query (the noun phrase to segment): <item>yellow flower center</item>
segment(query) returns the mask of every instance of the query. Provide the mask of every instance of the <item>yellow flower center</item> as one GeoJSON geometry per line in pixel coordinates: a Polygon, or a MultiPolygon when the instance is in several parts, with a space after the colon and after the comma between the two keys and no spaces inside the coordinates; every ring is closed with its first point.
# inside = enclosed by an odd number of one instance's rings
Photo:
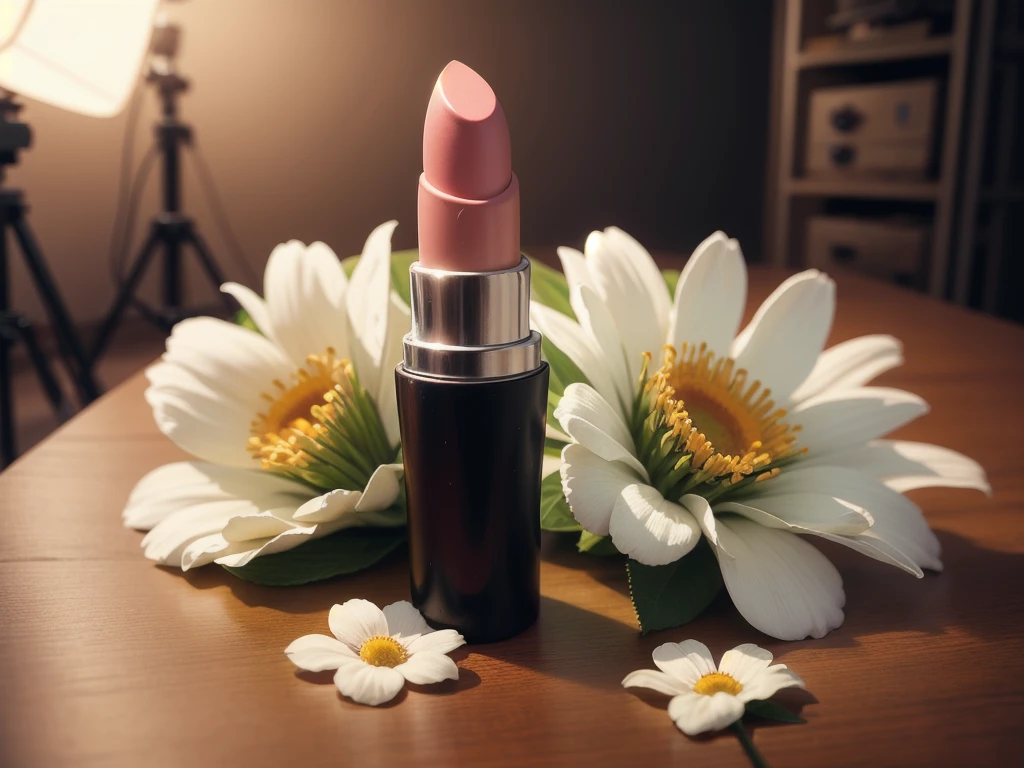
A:
{"type": "Polygon", "coordinates": [[[715,672],[702,676],[696,683],[693,689],[695,693],[707,696],[711,696],[717,693],[723,692],[733,696],[738,695],[743,689],[743,685],[730,675],[725,673],[715,672]]]}
{"type": "Polygon", "coordinates": [[[390,636],[374,636],[363,642],[360,648],[359,656],[362,661],[373,666],[393,668],[407,661],[408,655],[403,645],[390,636]]]}
{"type": "Polygon", "coordinates": [[[719,453],[736,455],[749,452],[755,444],[770,457],[781,455],[792,448],[799,427],[791,427],[781,420],[786,414],[785,409],[776,409],[768,388],[762,388],[760,381],[749,382],[746,369],[737,369],[732,358],[717,358],[703,345],[689,345],[684,342],[677,357],[674,347],[665,347],[663,367],[655,374],[662,386],[673,390],[671,407],[678,410],[684,407],[695,428],[699,429],[719,453]]]}
{"type": "Polygon", "coordinates": [[[633,433],[639,457],[648,470],[653,485],[667,497],[675,498],[702,485],[714,485],[717,490],[701,489],[702,495],[713,497],[746,480],[754,481],[770,479],[779,473],[778,463],[794,455],[794,444],[799,426],[785,423],[786,410],[777,409],[768,389],[758,381],[748,381],[748,371],[738,368],[732,358],[717,359],[703,344],[697,346],[684,343],[678,353],[674,347],[665,346],[662,366],[648,377],[650,354],[646,355],[636,407],[633,433]]]}
{"type": "Polygon", "coordinates": [[[323,355],[308,355],[306,366],[293,373],[289,384],[275,379],[272,391],[260,395],[269,406],[252,421],[248,449],[264,470],[273,471],[322,491],[338,489],[362,490],[377,467],[394,461],[397,447],[390,445],[375,403],[361,386],[350,361],[337,358],[333,349],[329,348],[323,355]]]}

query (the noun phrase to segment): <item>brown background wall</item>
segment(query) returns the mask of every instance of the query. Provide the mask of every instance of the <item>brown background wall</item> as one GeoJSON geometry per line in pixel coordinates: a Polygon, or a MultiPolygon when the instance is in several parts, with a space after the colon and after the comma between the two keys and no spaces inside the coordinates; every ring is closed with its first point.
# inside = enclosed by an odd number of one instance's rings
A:
{"type": "MultiPolygon", "coordinates": [[[[760,0],[645,2],[414,0],[195,0],[170,6],[170,16],[185,27],[180,69],[195,81],[183,104],[184,117],[193,124],[249,262],[260,271],[273,245],[286,239],[324,240],[342,256],[358,252],[369,230],[386,219],[397,218],[396,248],[415,246],[415,199],[423,114],[434,80],[447,61],[456,57],[478,70],[494,86],[511,123],[515,167],[522,185],[522,243],[581,245],[588,231],[615,223],[653,248],[688,250],[717,227],[739,237],[749,258],[759,255],[768,94],[771,4],[760,0]]],[[[75,318],[83,321],[100,317],[114,294],[106,263],[126,115],[109,120],[84,118],[33,102],[22,112],[35,131],[35,144],[8,178],[30,196],[32,222],[75,318]]],[[[193,166],[186,166],[185,201],[230,278],[245,280],[214,223],[193,166]]],[[[149,145],[156,98],[147,91],[136,140],[137,156],[149,145]]],[[[18,263],[13,288],[16,305],[38,316],[38,304],[18,263]]],[[[139,238],[157,205],[155,174],[140,205],[139,238]]],[[[190,264],[193,301],[205,302],[210,295],[190,264]]]]}

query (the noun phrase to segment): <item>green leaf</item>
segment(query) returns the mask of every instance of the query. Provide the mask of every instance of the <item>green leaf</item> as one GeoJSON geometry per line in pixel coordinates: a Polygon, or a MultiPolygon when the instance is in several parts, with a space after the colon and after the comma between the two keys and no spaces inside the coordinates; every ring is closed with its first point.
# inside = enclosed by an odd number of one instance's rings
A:
{"type": "Polygon", "coordinates": [[[662,566],[649,566],[641,564],[631,559],[626,563],[632,600],[642,632],[677,627],[692,621],[711,603],[723,585],[718,563],[707,541],[703,538],[692,551],[676,562],[662,566]]]}
{"type": "Polygon", "coordinates": [[[535,259],[530,259],[531,267],[531,296],[533,300],[562,313],[575,320],[576,318],[569,301],[569,289],[564,275],[559,271],[550,267],[535,259]]]}
{"type": "Polygon", "coordinates": [[[261,334],[259,329],[248,313],[243,309],[238,309],[234,315],[233,322],[237,325],[247,328],[261,334]]]}
{"type": "Polygon", "coordinates": [[[612,556],[621,554],[615,546],[610,537],[597,535],[583,530],[577,543],[577,548],[579,552],[597,556],[612,556]]]}
{"type": "Polygon", "coordinates": [[[295,586],[356,572],[372,566],[405,542],[405,528],[359,528],[345,529],[320,539],[316,539],[291,550],[254,559],[243,567],[223,567],[231,574],[246,581],[266,586],[295,586]]]}
{"type": "Polygon", "coordinates": [[[404,250],[391,253],[391,270],[392,286],[405,303],[410,306],[410,284],[409,271],[412,263],[418,260],[418,249],[404,250]]]}
{"type": "Polygon", "coordinates": [[[542,352],[551,367],[551,373],[549,381],[549,390],[560,397],[568,385],[577,382],[589,383],[588,379],[574,362],[563,352],[548,339],[544,338],[542,342],[542,352]]]}
{"type": "Polygon", "coordinates": [[[674,297],[676,288],[680,274],[680,271],[675,269],[665,269],[661,271],[666,283],[670,297],[674,297]]]}
{"type": "Polygon", "coordinates": [[[541,526],[543,530],[562,532],[580,531],[581,527],[574,517],[563,495],[560,476],[559,472],[554,472],[543,478],[541,486],[541,526]]]}
{"type": "MultiPolygon", "coordinates": [[[[418,249],[391,252],[391,279],[392,287],[408,306],[410,303],[410,294],[409,271],[410,265],[418,259],[418,249]]],[[[360,257],[356,255],[343,259],[342,266],[346,276],[350,278],[360,257]]]]}
{"type": "Polygon", "coordinates": [[[753,700],[746,703],[745,715],[753,715],[757,717],[787,723],[802,724],[807,722],[804,719],[784,707],[779,703],[767,700],[753,700]]]}

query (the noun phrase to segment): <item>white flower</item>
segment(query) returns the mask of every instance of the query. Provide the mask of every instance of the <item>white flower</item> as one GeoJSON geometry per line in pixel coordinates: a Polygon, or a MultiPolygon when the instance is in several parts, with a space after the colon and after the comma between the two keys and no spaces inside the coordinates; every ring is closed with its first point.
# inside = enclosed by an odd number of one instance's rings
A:
{"type": "Polygon", "coordinates": [[[302,669],[314,672],[336,669],[334,682],[341,693],[359,703],[375,706],[388,702],[396,696],[406,682],[423,685],[458,678],[458,667],[446,654],[465,644],[463,636],[451,629],[435,631],[428,626],[419,612],[407,601],[396,602],[381,609],[368,600],[354,599],[332,607],[328,622],[334,637],[320,634],[306,635],[292,642],[285,651],[291,661],[302,669]]]}
{"type": "Polygon", "coordinates": [[[135,486],[123,514],[127,526],[150,531],[142,541],[147,558],[186,570],[213,562],[238,568],[258,556],[282,551],[352,525],[403,525],[405,512],[392,506],[399,494],[400,464],[396,464],[399,437],[393,369],[401,357],[402,336],[410,329],[409,311],[390,287],[390,239],[397,222],[389,222],[373,230],[349,282],[336,255],[323,242],[306,246],[296,240],[276,247],[265,269],[264,300],[244,286],[229,283],[222,288],[238,300],[262,333],[207,316],[177,323],[160,362],[149,369],[146,396],[160,430],[199,461],[171,463],[148,474],[135,486]]]}
{"type": "Polygon", "coordinates": [[[921,577],[923,568],[941,570],[938,541],[915,504],[900,494],[915,487],[941,486],[989,489],[983,470],[969,458],[939,446],[879,439],[927,411],[927,404],[916,394],[864,384],[903,361],[899,342],[890,336],[864,336],[822,351],[834,316],[834,282],[814,269],[798,274],[782,283],[737,335],[746,297],[746,268],[737,243],[716,232],[698,247],[680,275],[673,304],[650,254],[624,232],[613,228],[588,237],[585,256],[568,248],[559,251],[578,323],[550,308],[533,304],[533,324],[576,364],[588,381],[569,384],[553,415],[571,442],[562,450],[562,488],[576,519],[590,533],[610,537],[618,549],[647,566],[668,564],[684,556],[705,536],[718,559],[726,587],[739,611],[755,628],[780,639],[819,637],[842,624],[844,597],[840,576],[832,564],[801,536],[809,534],[832,540],[921,577]],[[652,355],[659,355],[665,344],[662,366],[651,373],[652,355]]]}
{"type": "Polygon", "coordinates": [[[752,644],[744,644],[726,652],[717,668],[709,650],[704,644],[692,639],[679,643],[666,643],[655,649],[651,657],[660,671],[645,669],[632,672],[621,682],[624,687],[644,687],[672,696],[668,709],[669,715],[681,731],[690,736],[725,728],[742,718],[747,702],[768,699],[784,687],[805,687],[802,679],[782,664],[770,665],[773,657],[769,651],[752,644]]]}

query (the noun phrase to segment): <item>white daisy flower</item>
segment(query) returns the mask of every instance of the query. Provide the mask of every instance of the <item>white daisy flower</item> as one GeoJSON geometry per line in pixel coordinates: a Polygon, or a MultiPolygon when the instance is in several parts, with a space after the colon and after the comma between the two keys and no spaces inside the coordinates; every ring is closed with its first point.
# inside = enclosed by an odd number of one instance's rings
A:
{"type": "Polygon", "coordinates": [[[644,669],[631,672],[622,682],[622,686],[647,688],[673,697],[668,705],[668,714],[682,732],[691,736],[728,727],[742,718],[748,702],[767,699],[785,687],[805,687],[802,679],[782,664],[771,665],[773,657],[769,651],[752,644],[744,644],[726,652],[717,668],[709,650],[704,644],[692,639],[679,643],[666,643],[655,649],[652,655],[653,661],[660,671],[644,669]]]}
{"type": "Polygon", "coordinates": [[[833,280],[812,269],[789,278],[761,305],[748,326],[737,334],[746,298],[746,268],[736,241],[716,232],[697,248],[680,276],[672,304],[661,275],[648,253],[623,231],[612,228],[587,238],[586,255],[564,248],[559,251],[578,323],[548,307],[533,304],[533,324],[577,366],[588,382],[569,385],[553,414],[570,442],[562,451],[562,489],[577,521],[590,533],[610,537],[618,549],[643,565],[664,565],[682,558],[705,536],[718,559],[725,585],[739,611],[756,628],[779,639],[819,638],[842,623],[844,594],[837,569],[801,536],[818,535],[922,577],[922,568],[941,570],[939,543],[916,506],[900,493],[927,486],[968,487],[990,492],[983,470],[973,460],[940,446],[879,439],[928,410],[921,397],[896,389],[864,386],[875,376],[902,363],[900,343],[890,336],[863,336],[822,351],[831,327],[835,301],[833,280]],[[653,372],[652,355],[664,356],[653,372]]]}
{"type": "Polygon", "coordinates": [[[127,526],[150,531],[142,541],[147,558],[186,570],[213,562],[239,568],[259,556],[287,550],[352,525],[404,525],[404,511],[392,507],[400,493],[399,434],[393,369],[401,357],[402,337],[411,329],[410,313],[390,286],[390,239],[397,222],[391,221],[373,230],[349,282],[336,255],[323,242],[306,246],[296,240],[276,247],[265,269],[264,299],[242,285],[227,283],[222,289],[236,298],[261,332],[205,316],[176,324],[161,361],[149,369],[146,396],[160,430],[199,461],[171,463],[150,473],[135,486],[123,514],[127,526]]]}
{"type": "Polygon", "coordinates": [[[305,635],[292,642],[285,651],[291,661],[303,670],[318,672],[337,669],[334,680],[339,692],[359,703],[374,706],[388,702],[398,694],[406,682],[422,685],[458,679],[458,667],[446,654],[465,644],[464,638],[453,629],[433,630],[428,626],[420,613],[407,601],[396,602],[381,609],[371,602],[359,598],[331,607],[328,623],[334,637],[320,634],[305,635]]]}

